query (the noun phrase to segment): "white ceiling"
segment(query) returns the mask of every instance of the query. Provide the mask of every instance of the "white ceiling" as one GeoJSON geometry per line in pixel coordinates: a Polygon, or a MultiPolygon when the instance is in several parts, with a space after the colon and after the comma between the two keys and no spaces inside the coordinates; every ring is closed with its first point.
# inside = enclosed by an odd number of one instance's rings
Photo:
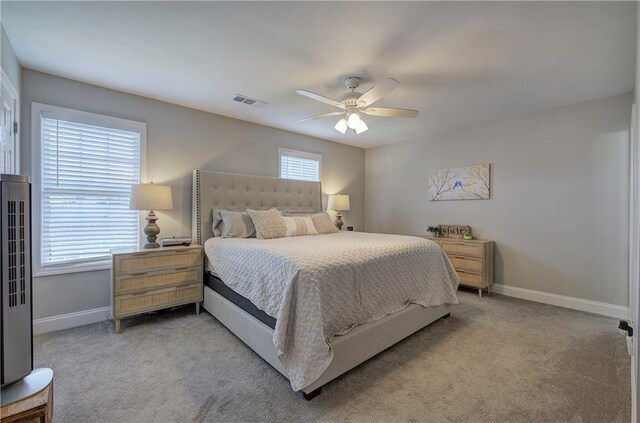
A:
{"type": "Polygon", "coordinates": [[[632,91],[635,65],[635,3],[537,3],[410,3],[380,2],[370,3],[286,2],[282,3],[208,2],[2,2],[2,21],[22,65],[37,70],[253,122],[357,146],[367,147],[416,138],[450,129],[632,91]],[[421,110],[416,119],[390,119],[365,117],[370,131],[360,135],[343,135],[332,129],[338,118],[300,123],[296,119],[336,110],[296,94],[299,87],[334,98],[346,93],[342,80],[351,74],[364,78],[360,93],[389,76],[398,79],[402,85],[375,105],[421,110]],[[255,108],[231,101],[236,92],[269,102],[267,108],[255,108]]]}

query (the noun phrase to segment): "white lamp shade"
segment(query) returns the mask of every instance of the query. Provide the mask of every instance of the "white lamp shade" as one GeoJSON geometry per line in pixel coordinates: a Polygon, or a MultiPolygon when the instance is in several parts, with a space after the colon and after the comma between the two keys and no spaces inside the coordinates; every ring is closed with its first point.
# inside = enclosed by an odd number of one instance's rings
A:
{"type": "Polygon", "coordinates": [[[356,127],[355,130],[356,134],[360,134],[368,130],[368,128],[366,124],[363,120],[360,120],[360,121],[356,127]]]}
{"type": "Polygon", "coordinates": [[[348,128],[347,120],[343,118],[337,122],[334,128],[335,129],[340,132],[340,133],[345,134],[348,128]]]}
{"type": "Polygon", "coordinates": [[[350,199],[349,195],[329,195],[327,209],[335,211],[346,211],[350,210],[350,199]]]}
{"type": "Polygon", "coordinates": [[[361,122],[361,118],[357,112],[352,112],[348,115],[347,119],[347,123],[349,128],[355,130],[360,122],[361,122]]]}
{"type": "Polygon", "coordinates": [[[169,210],[173,209],[172,193],[171,186],[151,184],[134,184],[131,188],[131,192],[129,208],[136,210],[169,210]]]}

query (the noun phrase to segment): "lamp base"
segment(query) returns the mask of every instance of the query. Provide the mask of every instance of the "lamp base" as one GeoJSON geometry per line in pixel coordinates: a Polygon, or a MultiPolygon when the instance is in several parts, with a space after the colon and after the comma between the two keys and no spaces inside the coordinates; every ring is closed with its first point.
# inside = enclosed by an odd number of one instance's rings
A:
{"type": "Polygon", "coordinates": [[[148,222],[143,231],[146,236],[147,241],[142,248],[147,249],[159,248],[161,246],[156,242],[157,236],[160,232],[160,229],[156,222],[158,219],[153,210],[150,210],[148,216],[145,218],[148,222]]]}
{"type": "Polygon", "coordinates": [[[337,214],[335,219],[334,224],[339,230],[342,230],[342,227],[344,223],[342,219],[342,215],[341,214],[337,214]]]}

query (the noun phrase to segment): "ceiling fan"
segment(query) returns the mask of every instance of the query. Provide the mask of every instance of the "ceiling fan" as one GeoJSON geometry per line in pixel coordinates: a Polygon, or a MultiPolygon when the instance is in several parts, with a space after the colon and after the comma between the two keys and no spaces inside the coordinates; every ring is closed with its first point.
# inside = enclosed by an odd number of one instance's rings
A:
{"type": "Polygon", "coordinates": [[[352,76],[344,80],[346,87],[352,91],[344,95],[337,101],[309,91],[301,90],[295,91],[299,94],[317,101],[319,101],[341,109],[340,111],[326,113],[298,120],[300,122],[342,115],[343,116],[337,123],[334,128],[343,134],[345,134],[349,128],[357,135],[369,129],[362,119],[361,114],[382,117],[403,117],[412,118],[417,116],[420,111],[407,109],[372,107],[370,106],[399,86],[401,83],[391,77],[376,85],[363,94],[354,91],[360,84],[361,78],[352,76]]]}

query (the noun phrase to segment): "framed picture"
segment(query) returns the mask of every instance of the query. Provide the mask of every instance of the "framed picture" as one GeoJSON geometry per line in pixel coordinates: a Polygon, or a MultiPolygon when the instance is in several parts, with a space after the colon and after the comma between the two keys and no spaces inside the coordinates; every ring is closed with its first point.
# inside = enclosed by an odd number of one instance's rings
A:
{"type": "Polygon", "coordinates": [[[430,171],[429,178],[429,197],[430,201],[462,200],[469,200],[490,199],[490,163],[467,166],[435,170],[430,171]]]}

